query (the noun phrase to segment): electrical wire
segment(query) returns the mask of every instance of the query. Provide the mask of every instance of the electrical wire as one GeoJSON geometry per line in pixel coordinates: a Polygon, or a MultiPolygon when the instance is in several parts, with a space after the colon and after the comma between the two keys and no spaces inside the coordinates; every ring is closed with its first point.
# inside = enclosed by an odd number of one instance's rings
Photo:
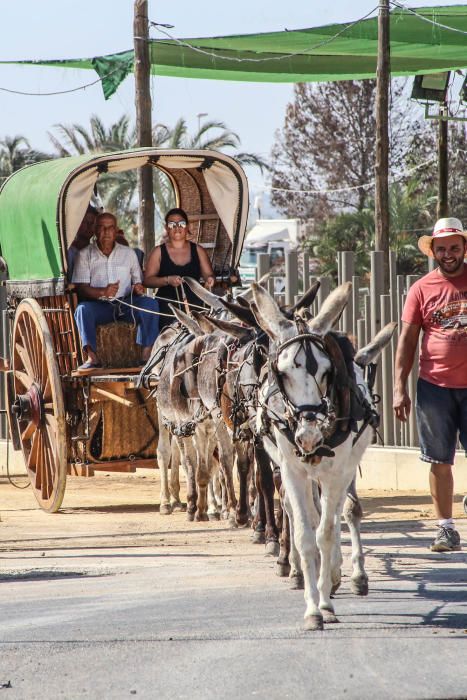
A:
{"type": "Polygon", "coordinates": [[[106,75],[95,80],[89,83],[67,90],[50,92],[42,93],[30,92],[15,90],[3,87],[0,87],[0,91],[6,92],[8,93],[26,96],[53,96],[71,93],[79,91],[95,85],[102,82],[105,78],[106,79],[114,73],[121,70],[121,65],[111,71],[109,71],[106,75]]]}
{"type": "Polygon", "coordinates": [[[350,29],[354,27],[372,15],[378,8],[376,5],[372,10],[363,16],[347,25],[334,35],[304,50],[299,51],[287,54],[283,54],[276,56],[261,58],[241,58],[233,56],[227,56],[200,48],[193,45],[170,34],[169,32],[159,28],[161,25],[155,22],[150,21],[149,24],[162,34],[172,41],[174,41],[179,45],[198,53],[218,59],[240,63],[263,63],[275,61],[280,61],[298,56],[306,55],[310,52],[329,44],[350,29]]]}
{"type": "MultiPolygon", "coordinates": [[[[319,189],[307,190],[287,188],[279,188],[262,184],[263,189],[273,191],[280,191],[301,194],[328,194],[348,191],[371,188],[375,183],[374,179],[368,182],[358,185],[341,188],[327,189],[319,189]]],[[[397,182],[409,176],[414,172],[421,168],[436,162],[437,161],[433,158],[417,165],[403,173],[390,179],[390,182],[397,182]]]]}
{"type": "Polygon", "coordinates": [[[23,490],[30,487],[31,483],[29,480],[25,485],[20,485],[13,480],[10,471],[9,454],[10,436],[10,432],[7,428],[6,451],[6,475],[8,480],[11,485],[18,489],[23,490]]]}
{"type": "MultiPolygon", "coordinates": [[[[262,63],[272,61],[279,61],[300,55],[305,55],[312,51],[327,45],[350,29],[366,19],[374,13],[378,8],[377,6],[365,15],[347,25],[334,35],[322,41],[303,51],[271,57],[255,59],[251,58],[241,58],[230,56],[225,56],[204,50],[193,46],[187,42],[179,39],[160,27],[169,27],[172,25],[161,25],[155,22],[150,21],[149,24],[166,37],[180,45],[202,54],[221,59],[241,63],[262,63]]],[[[56,96],[80,91],[97,84],[114,73],[121,70],[121,65],[105,75],[89,83],[73,88],[65,90],[49,92],[33,92],[16,90],[4,87],[0,87],[0,91],[12,94],[27,96],[56,96]]],[[[144,37],[134,37],[134,39],[149,40],[144,37]]],[[[148,41],[154,41],[152,38],[148,41]]]]}
{"type": "Polygon", "coordinates": [[[402,9],[414,15],[419,19],[424,21],[434,26],[463,35],[467,36],[467,31],[462,30],[454,27],[449,26],[431,19],[420,14],[413,9],[402,3],[395,0],[390,0],[390,4],[400,9],[402,9]]]}

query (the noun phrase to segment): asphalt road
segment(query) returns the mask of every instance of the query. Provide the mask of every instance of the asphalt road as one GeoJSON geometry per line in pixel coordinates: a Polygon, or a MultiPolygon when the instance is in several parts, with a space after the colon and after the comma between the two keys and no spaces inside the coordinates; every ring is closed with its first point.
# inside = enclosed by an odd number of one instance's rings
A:
{"type": "MultiPolygon", "coordinates": [[[[264,556],[261,546],[251,544],[249,530],[229,530],[224,523],[186,523],[183,513],[163,518],[149,502],[146,489],[137,503],[124,504],[129,482],[122,481],[114,504],[107,488],[106,503],[78,505],[79,493],[61,515],[49,516],[36,509],[29,492],[14,492],[10,486],[0,483],[1,522],[0,527],[0,700],[26,698],[187,698],[191,700],[230,697],[281,698],[411,698],[467,698],[467,553],[435,554],[427,549],[433,533],[433,523],[391,515],[392,521],[370,515],[362,527],[371,589],[368,598],[357,598],[349,592],[348,534],[344,534],[345,578],[334,603],[341,624],[327,626],[323,632],[305,633],[301,627],[304,606],[302,592],[290,590],[287,581],[274,575],[274,561],[264,556]]],[[[467,519],[459,522],[462,537],[467,542],[467,519]]],[[[388,512],[398,504],[394,497],[388,512]]]]}

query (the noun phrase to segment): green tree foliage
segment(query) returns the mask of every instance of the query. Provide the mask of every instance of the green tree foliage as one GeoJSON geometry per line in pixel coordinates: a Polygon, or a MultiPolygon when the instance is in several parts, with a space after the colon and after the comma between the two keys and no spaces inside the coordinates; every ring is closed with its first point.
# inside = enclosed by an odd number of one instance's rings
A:
{"type": "Polygon", "coordinates": [[[304,248],[309,251],[311,255],[319,260],[321,275],[331,276],[337,281],[337,251],[343,250],[355,252],[355,274],[364,277],[369,268],[371,242],[374,238],[374,221],[371,210],[364,209],[356,212],[343,212],[329,218],[322,222],[318,235],[318,241],[307,239],[303,244],[304,248]]]}
{"type": "MultiPolygon", "coordinates": [[[[414,177],[406,183],[396,182],[391,184],[389,193],[390,209],[390,249],[396,253],[396,274],[421,274],[427,271],[426,258],[419,250],[416,242],[419,235],[430,232],[432,228],[432,212],[436,202],[432,193],[419,187],[418,179],[414,177]]],[[[366,208],[359,211],[338,213],[323,222],[316,240],[306,240],[303,245],[320,263],[320,273],[337,279],[337,251],[353,251],[355,255],[355,270],[357,275],[365,277],[370,269],[370,252],[374,247],[375,228],[374,221],[374,201],[370,199],[366,208]]]]}
{"type": "Polygon", "coordinates": [[[0,142],[0,182],[7,178],[14,172],[27,165],[44,160],[51,159],[50,155],[31,148],[29,141],[23,136],[17,135],[13,137],[5,136],[0,142]]]}
{"type": "MultiPolygon", "coordinates": [[[[373,217],[375,141],[375,81],[346,81],[332,84],[310,85],[295,85],[293,101],[287,106],[283,128],[277,134],[272,153],[272,188],[272,202],[285,216],[308,221],[312,238],[304,243],[316,256],[323,272],[335,274],[337,250],[354,250],[357,257],[357,267],[360,273],[368,271],[368,252],[373,247],[374,235],[373,217]],[[309,190],[338,190],[342,188],[348,190],[316,194],[309,190]]],[[[418,250],[417,237],[431,231],[436,215],[437,169],[437,124],[423,120],[420,106],[409,99],[408,82],[399,80],[392,83],[390,121],[390,246],[397,253],[399,274],[417,273],[426,270],[426,261],[418,250]]],[[[467,221],[466,173],[467,135],[466,124],[451,122],[449,126],[449,151],[450,155],[449,206],[451,215],[467,221]]]]}

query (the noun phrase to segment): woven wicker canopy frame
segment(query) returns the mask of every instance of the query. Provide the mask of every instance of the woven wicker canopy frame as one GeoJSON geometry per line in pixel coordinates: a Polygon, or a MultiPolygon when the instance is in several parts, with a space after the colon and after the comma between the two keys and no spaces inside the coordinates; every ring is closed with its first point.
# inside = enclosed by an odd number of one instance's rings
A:
{"type": "Polygon", "coordinates": [[[159,169],[167,175],[173,187],[177,204],[187,211],[195,239],[206,248],[217,275],[227,276],[232,268],[236,269],[241,254],[247,221],[249,200],[247,179],[241,166],[229,156],[212,150],[197,150],[141,148],[118,152],[57,159],[32,165],[14,173],[4,184],[0,192],[0,245],[8,266],[10,280],[50,280],[66,276],[67,266],[66,251],[73,240],[84,216],[95,186],[101,174],[122,172],[148,165],[159,169]]]}
{"type": "Polygon", "coordinates": [[[100,156],[71,175],[63,190],[62,205],[65,209],[64,219],[67,223],[62,227],[62,237],[68,248],[73,239],[83,217],[93,189],[100,174],[120,172],[149,164],[166,174],[173,186],[177,204],[187,212],[195,240],[206,248],[216,273],[220,275],[227,275],[230,269],[237,267],[242,249],[248,212],[248,184],[242,168],[231,158],[215,151],[193,150],[134,149],[136,150],[100,156]],[[83,198],[83,188],[86,193],[83,198]]]}

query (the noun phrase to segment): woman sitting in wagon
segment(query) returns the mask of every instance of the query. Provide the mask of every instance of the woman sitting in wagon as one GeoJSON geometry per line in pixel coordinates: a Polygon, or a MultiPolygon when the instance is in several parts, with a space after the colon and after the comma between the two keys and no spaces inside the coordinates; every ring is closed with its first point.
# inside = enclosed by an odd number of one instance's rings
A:
{"type": "Polygon", "coordinates": [[[184,300],[196,306],[202,305],[202,301],[191,291],[187,285],[183,285],[183,277],[189,277],[198,280],[202,277],[209,288],[215,284],[215,278],[211,263],[206,252],[203,247],[189,240],[191,233],[189,227],[187,214],[183,209],[174,208],[167,213],[165,218],[166,242],[155,247],[149,255],[144,277],[144,286],[151,288],[158,288],[159,306],[161,312],[170,316],[160,316],[160,329],[176,320],[169,309],[169,302],[184,310],[184,300]]]}

